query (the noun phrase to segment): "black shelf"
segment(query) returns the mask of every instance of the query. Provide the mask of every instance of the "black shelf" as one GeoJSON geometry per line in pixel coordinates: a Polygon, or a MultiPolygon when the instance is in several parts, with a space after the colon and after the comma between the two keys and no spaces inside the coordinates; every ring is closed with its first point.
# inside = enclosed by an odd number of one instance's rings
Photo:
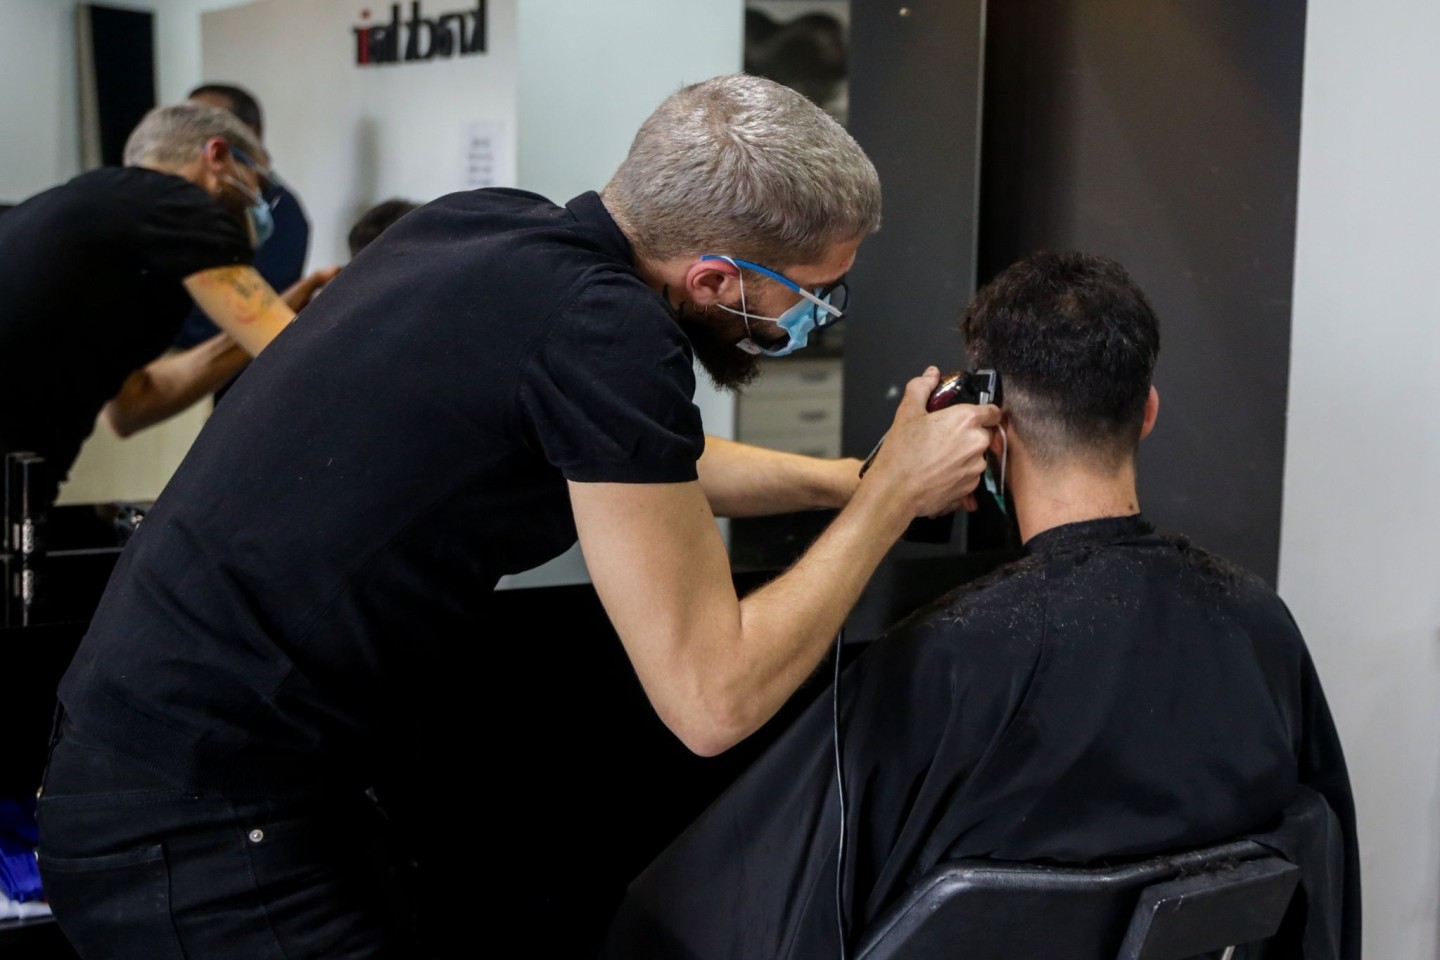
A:
{"type": "Polygon", "coordinates": [[[78,956],[65,938],[52,916],[0,920],[0,950],[7,960],[78,960],[78,956]]]}

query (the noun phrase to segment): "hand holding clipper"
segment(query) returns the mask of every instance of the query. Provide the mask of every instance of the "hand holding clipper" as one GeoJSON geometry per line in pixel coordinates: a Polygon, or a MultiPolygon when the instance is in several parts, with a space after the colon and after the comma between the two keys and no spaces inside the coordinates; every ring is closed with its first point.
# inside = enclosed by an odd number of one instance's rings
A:
{"type": "Polygon", "coordinates": [[[918,415],[920,403],[914,392],[922,384],[919,379],[911,381],[894,424],[863,463],[860,472],[862,478],[871,470],[884,442],[899,443],[903,431],[905,450],[886,455],[900,458],[900,463],[893,467],[886,463],[887,482],[895,469],[911,483],[921,478],[925,487],[913,504],[917,519],[906,537],[934,542],[949,540],[950,514],[969,501],[970,494],[986,467],[984,453],[992,436],[988,430],[999,427],[999,411],[993,405],[1000,390],[1000,378],[994,370],[962,371],[937,380],[932,366],[924,402],[925,415],[918,415]],[[931,422],[930,415],[958,403],[989,407],[956,421],[951,414],[931,422]],[[923,530],[924,518],[936,518],[946,529],[923,530]]]}

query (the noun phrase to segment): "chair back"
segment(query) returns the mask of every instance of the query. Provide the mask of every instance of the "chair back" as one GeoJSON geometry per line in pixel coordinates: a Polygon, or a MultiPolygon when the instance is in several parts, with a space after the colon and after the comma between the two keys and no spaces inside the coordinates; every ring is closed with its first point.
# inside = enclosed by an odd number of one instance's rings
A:
{"type": "Polygon", "coordinates": [[[925,876],[872,926],[857,951],[857,960],[1015,960],[1021,958],[1064,960],[1187,960],[1274,935],[1282,922],[1299,878],[1299,870],[1256,842],[1241,840],[1123,865],[1082,868],[970,859],[941,864],[925,876]]]}

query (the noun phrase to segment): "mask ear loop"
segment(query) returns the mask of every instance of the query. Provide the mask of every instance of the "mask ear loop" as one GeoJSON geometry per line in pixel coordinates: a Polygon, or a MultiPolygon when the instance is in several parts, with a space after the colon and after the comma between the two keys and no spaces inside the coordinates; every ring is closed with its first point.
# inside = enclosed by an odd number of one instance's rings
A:
{"type": "Polygon", "coordinates": [[[1008,463],[1008,435],[1003,424],[997,424],[997,428],[1002,439],[1002,453],[999,483],[999,488],[1003,498],[1006,482],[1006,474],[1008,463]]]}
{"type": "Polygon", "coordinates": [[[1006,500],[1005,487],[1008,462],[1008,435],[1003,425],[997,424],[996,428],[1002,440],[1002,452],[1001,456],[998,483],[993,468],[993,462],[987,454],[987,467],[984,476],[987,490],[991,493],[1001,511],[1008,515],[1008,506],[1006,500]]]}
{"type": "Polygon", "coordinates": [[[745,353],[756,354],[761,352],[758,346],[754,341],[750,323],[742,268],[730,257],[721,255],[717,258],[729,263],[737,270],[737,278],[740,287],[741,305],[741,315],[746,327],[746,338],[735,345],[745,353]]]}

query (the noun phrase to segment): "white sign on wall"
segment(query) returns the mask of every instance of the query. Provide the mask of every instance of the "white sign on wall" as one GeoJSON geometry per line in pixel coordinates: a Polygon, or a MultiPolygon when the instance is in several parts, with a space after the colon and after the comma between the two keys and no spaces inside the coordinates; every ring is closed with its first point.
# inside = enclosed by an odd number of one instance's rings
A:
{"type": "Polygon", "coordinates": [[[502,181],[502,173],[505,168],[505,158],[514,156],[515,148],[508,138],[506,125],[497,121],[468,123],[464,128],[462,164],[464,168],[464,189],[477,189],[509,185],[502,181]]]}
{"type": "Polygon", "coordinates": [[[420,0],[410,0],[408,16],[402,18],[401,3],[391,3],[389,19],[383,22],[372,22],[371,9],[361,10],[362,25],[352,28],[355,35],[355,63],[361,66],[402,62],[411,63],[487,52],[488,24],[486,0],[478,0],[472,8],[427,16],[420,0]]]}

